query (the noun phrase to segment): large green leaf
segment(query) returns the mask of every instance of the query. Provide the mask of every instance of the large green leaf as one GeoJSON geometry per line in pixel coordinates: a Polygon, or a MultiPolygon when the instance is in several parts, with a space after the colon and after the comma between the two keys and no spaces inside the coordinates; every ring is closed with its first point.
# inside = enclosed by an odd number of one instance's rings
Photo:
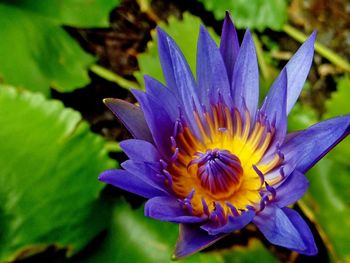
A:
{"type": "MultiPolygon", "coordinates": [[[[136,262],[134,263],[172,262],[170,260],[178,234],[178,225],[154,220],[144,217],[143,207],[133,211],[125,202],[121,201],[116,203],[112,219],[111,226],[107,235],[101,246],[96,248],[96,251],[86,254],[82,257],[74,260],[74,262],[94,263],[101,262],[136,262]]],[[[183,260],[181,262],[221,263],[238,262],[255,262],[251,260],[258,257],[260,262],[276,262],[276,260],[258,240],[252,240],[247,247],[243,247],[235,246],[232,250],[198,253],[183,260]]]]}
{"type": "Polygon", "coordinates": [[[257,262],[266,263],[277,263],[280,261],[268,251],[258,239],[252,238],[249,242],[247,246],[235,246],[230,250],[225,251],[222,253],[224,258],[224,262],[229,263],[253,263],[257,262]]]}
{"type": "Polygon", "coordinates": [[[20,91],[7,86],[0,86],[0,164],[1,168],[0,181],[0,261],[8,260],[26,255],[32,254],[43,249],[49,244],[53,244],[59,247],[67,247],[69,255],[79,250],[105,226],[108,209],[104,209],[98,201],[98,196],[103,185],[97,181],[98,174],[103,170],[113,166],[113,162],[108,158],[102,138],[90,132],[89,126],[81,120],[80,114],[70,109],[64,109],[62,103],[55,101],[48,101],[40,94],[34,94],[28,91],[20,91]]]}
{"type": "Polygon", "coordinates": [[[1,2],[33,12],[46,17],[55,22],[61,24],[79,27],[105,27],[109,25],[108,20],[110,11],[119,4],[120,0],[49,0],[43,1],[21,0],[2,0],[1,2]]]}
{"type": "MultiPolygon", "coordinates": [[[[179,20],[173,17],[169,18],[168,24],[160,23],[159,26],[164,30],[176,41],[184,55],[192,71],[195,72],[196,64],[197,38],[201,21],[198,17],[193,16],[188,13],[184,13],[183,20],[179,20]]],[[[164,80],[159,59],[157,47],[157,37],[154,31],[152,33],[152,37],[153,41],[148,42],[147,52],[139,55],[138,60],[140,71],[135,73],[136,78],[142,86],[144,85],[142,77],[146,74],[164,83],[164,80]]],[[[216,42],[219,43],[219,37],[215,34],[213,30],[209,29],[209,32],[216,42]]]]}
{"type": "Polygon", "coordinates": [[[331,255],[334,262],[349,262],[350,256],[349,246],[350,242],[350,207],[350,166],[346,166],[333,160],[328,157],[319,162],[308,174],[310,182],[310,188],[300,204],[303,210],[316,225],[331,255]]]}
{"type": "MultiPolygon", "coordinates": [[[[330,99],[326,101],[326,111],[323,117],[326,119],[334,117],[345,114],[350,114],[349,97],[350,99],[350,80],[349,76],[345,76],[338,79],[337,84],[337,90],[332,93],[330,99]]],[[[350,150],[350,138],[348,137],[337,147],[329,154],[338,161],[344,164],[349,164],[350,150]]]]}
{"type": "Polygon", "coordinates": [[[223,19],[225,15],[225,11],[229,11],[231,14],[235,24],[237,28],[246,28],[262,30],[266,28],[270,28],[276,30],[281,30],[288,17],[287,12],[287,4],[285,0],[252,0],[248,1],[244,0],[197,0],[203,3],[206,9],[213,12],[217,20],[223,19]]]}
{"type": "Polygon", "coordinates": [[[35,91],[39,91],[49,96],[50,86],[62,92],[70,91],[83,86],[89,82],[87,71],[88,67],[94,62],[94,58],[83,51],[75,40],[61,27],[61,23],[79,26],[96,26],[103,25],[107,15],[106,9],[110,7],[118,1],[89,1],[85,4],[78,0],[54,1],[30,1],[0,1],[0,22],[1,26],[0,35],[0,55],[1,59],[0,68],[0,78],[3,82],[35,91]]]}

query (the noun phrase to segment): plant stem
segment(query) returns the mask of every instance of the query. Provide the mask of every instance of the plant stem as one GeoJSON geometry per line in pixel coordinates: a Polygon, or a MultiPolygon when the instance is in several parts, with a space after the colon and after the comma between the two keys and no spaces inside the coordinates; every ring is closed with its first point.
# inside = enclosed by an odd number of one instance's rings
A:
{"type": "MultiPolygon", "coordinates": [[[[337,54],[330,49],[318,42],[315,42],[315,50],[322,56],[327,59],[335,65],[344,70],[350,72],[350,65],[348,61],[347,61],[337,54]]],[[[283,31],[293,38],[299,42],[304,42],[307,38],[308,37],[297,29],[291,26],[292,25],[285,24],[283,27],[283,31]]]]}
{"type": "Polygon", "coordinates": [[[263,78],[266,80],[270,78],[269,69],[264,58],[264,56],[261,43],[259,39],[255,33],[253,31],[252,36],[253,40],[255,45],[258,61],[263,78]]]}
{"type": "Polygon", "coordinates": [[[139,85],[135,82],[127,80],[111,71],[99,65],[95,64],[90,67],[90,70],[96,74],[97,75],[109,81],[113,82],[117,84],[121,87],[129,90],[131,87],[139,88],[139,85]]]}

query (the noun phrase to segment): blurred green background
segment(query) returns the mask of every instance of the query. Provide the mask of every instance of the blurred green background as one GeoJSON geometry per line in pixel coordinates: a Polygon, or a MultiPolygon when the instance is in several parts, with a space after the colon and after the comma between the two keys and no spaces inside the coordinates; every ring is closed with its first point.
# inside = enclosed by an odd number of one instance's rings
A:
{"type": "MultiPolygon", "coordinates": [[[[218,43],[225,10],[230,10],[241,40],[246,28],[252,29],[260,67],[262,96],[289,58],[314,29],[318,32],[314,63],[300,99],[289,118],[290,130],[303,129],[318,121],[350,112],[349,100],[350,96],[350,2],[339,0],[215,0],[180,1],[152,0],[0,0],[0,262],[152,262],[169,262],[178,232],[177,225],[148,219],[143,216],[143,199],[101,183],[96,179],[101,171],[118,166],[125,158],[117,143],[131,136],[120,123],[103,105],[102,98],[112,97],[135,101],[128,89],[133,88],[143,89],[143,75],[148,74],[158,79],[163,80],[157,53],[155,27],[160,26],[174,37],[194,70],[197,39],[200,24],[206,25],[218,43]]],[[[346,139],[309,172],[310,188],[305,197],[294,206],[311,225],[319,248],[319,254],[314,257],[306,257],[268,243],[252,224],[204,251],[182,261],[187,262],[350,262],[350,140],[346,139]]]]}

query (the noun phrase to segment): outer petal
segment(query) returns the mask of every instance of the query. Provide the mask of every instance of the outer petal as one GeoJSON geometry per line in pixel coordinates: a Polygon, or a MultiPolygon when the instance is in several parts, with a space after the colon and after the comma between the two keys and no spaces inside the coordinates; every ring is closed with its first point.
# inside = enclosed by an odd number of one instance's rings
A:
{"type": "Polygon", "coordinates": [[[262,113],[266,114],[269,121],[275,124],[276,129],[275,142],[281,144],[285,137],[287,129],[287,115],[286,111],[287,89],[287,72],[284,68],[281,73],[275,81],[269,91],[266,97],[263,105],[261,108],[262,113]]]}
{"type": "Polygon", "coordinates": [[[159,44],[159,53],[164,76],[168,87],[172,90],[182,104],[183,109],[186,114],[188,122],[195,131],[196,125],[195,121],[193,117],[193,112],[194,108],[200,113],[202,113],[202,107],[199,101],[198,94],[197,95],[198,90],[193,76],[188,64],[180,50],[172,38],[159,28],[157,28],[159,44]]]}
{"type": "Polygon", "coordinates": [[[158,190],[150,185],[143,182],[136,176],[124,170],[106,170],[99,176],[99,180],[117,187],[127,191],[141,196],[147,198],[151,198],[155,196],[163,196],[166,194],[158,190]]]}
{"type": "Polygon", "coordinates": [[[318,123],[303,131],[299,132],[293,136],[289,136],[288,139],[280,149],[284,153],[286,161],[291,160],[296,160],[297,163],[295,169],[303,173],[304,173],[344,138],[350,133],[350,115],[346,115],[318,123]]]}
{"type": "Polygon", "coordinates": [[[211,103],[212,104],[216,104],[219,99],[219,92],[227,102],[227,103],[231,103],[230,96],[230,84],[227,76],[224,62],[219,50],[214,41],[210,36],[206,29],[202,25],[200,28],[197,51],[197,79],[200,95],[201,103],[207,106],[211,103]]]}
{"type": "Polygon", "coordinates": [[[279,186],[276,189],[276,197],[274,201],[279,207],[283,207],[288,206],[294,203],[300,199],[304,194],[308,188],[309,184],[309,183],[305,175],[296,170],[292,173],[292,174],[288,176],[284,182],[279,186]]]}
{"type": "Polygon", "coordinates": [[[226,67],[228,78],[229,78],[229,82],[232,83],[232,80],[234,65],[236,61],[238,55],[239,49],[239,43],[236,30],[229,13],[230,12],[226,12],[226,16],[223,25],[221,37],[220,47],[220,51],[222,55],[226,67]]]}
{"type": "Polygon", "coordinates": [[[147,216],[159,220],[172,222],[177,223],[197,223],[202,222],[206,219],[199,217],[190,215],[180,204],[174,197],[156,197],[147,201],[145,205],[145,216],[147,216]]]}
{"type": "Polygon", "coordinates": [[[157,101],[150,96],[143,92],[138,90],[132,90],[133,95],[134,95],[140,104],[145,116],[146,121],[151,132],[156,146],[164,159],[170,158],[171,154],[171,142],[170,138],[173,134],[174,123],[172,122],[170,117],[167,113],[162,105],[157,101]]]}
{"type": "Polygon", "coordinates": [[[161,195],[168,195],[168,188],[166,184],[165,185],[165,180],[167,179],[163,174],[162,176],[161,168],[159,163],[154,163],[150,162],[146,163],[142,161],[136,162],[138,161],[127,160],[121,164],[122,168],[134,176],[138,178],[139,185],[140,184],[146,184],[164,193],[161,195]]]}
{"type": "Polygon", "coordinates": [[[195,224],[180,224],[179,233],[179,238],[178,238],[173,257],[175,259],[180,259],[184,257],[189,256],[209,246],[225,236],[226,235],[210,235],[205,231],[201,229],[195,224]]]}
{"type": "Polygon", "coordinates": [[[239,216],[229,216],[228,221],[225,225],[221,226],[216,226],[215,224],[211,223],[206,224],[201,226],[202,229],[207,231],[210,235],[215,235],[220,234],[231,233],[237,230],[241,229],[249,223],[250,223],[255,215],[255,212],[249,210],[249,211],[243,213],[239,216]]]}
{"type": "Polygon", "coordinates": [[[174,121],[179,117],[180,113],[181,104],[178,101],[174,93],[158,81],[149,76],[144,76],[144,80],[146,88],[146,93],[148,94],[158,101],[161,101],[164,108],[172,120],[174,121]]]}
{"type": "Polygon", "coordinates": [[[234,68],[232,83],[233,89],[231,93],[234,101],[235,106],[240,109],[244,109],[244,103],[251,115],[252,121],[254,121],[254,119],[258,103],[259,95],[259,75],[257,58],[253,40],[249,30],[247,30],[245,35],[240,49],[238,55],[234,68]]]}
{"type": "Polygon", "coordinates": [[[287,114],[290,112],[298,98],[309,72],[310,68],[312,64],[314,52],[314,44],[316,37],[316,32],[313,32],[310,36],[288,62],[285,67],[287,69],[288,79],[287,104],[287,114]]]}
{"type": "Polygon", "coordinates": [[[160,160],[160,156],[158,151],[153,144],[150,143],[146,141],[135,139],[128,139],[130,140],[125,140],[121,142],[120,141],[120,146],[126,154],[131,160],[140,161],[148,161],[153,162],[158,161],[160,160]]]}
{"type": "Polygon", "coordinates": [[[282,209],[283,211],[288,217],[295,226],[299,226],[299,232],[307,247],[307,250],[303,251],[297,251],[300,253],[307,255],[316,255],[318,252],[318,250],[314,240],[313,235],[311,231],[306,223],[300,215],[294,210],[287,207],[286,207],[282,209]]]}
{"type": "Polygon", "coordinates": [[[127,102],[119,99],[108,98],[103,100],[107,107],[115,114],[134,137],[134,138],[148,141],[153,143],[153,139],[144,117],[144,115],[140,108],[137,106],[127,102]]]}
{"type": "Polygon", "coordinates": [[[296,211],[286,208],[281,209],[274,206],[267,206],[264,210],[259,213],[253,220],[254,223],[270,242],[276,245],[282,246],[306,255],[315,255],[317,252],[317,248],[314,241],[313,236],[309,228],[305,222],[296,211]]]}

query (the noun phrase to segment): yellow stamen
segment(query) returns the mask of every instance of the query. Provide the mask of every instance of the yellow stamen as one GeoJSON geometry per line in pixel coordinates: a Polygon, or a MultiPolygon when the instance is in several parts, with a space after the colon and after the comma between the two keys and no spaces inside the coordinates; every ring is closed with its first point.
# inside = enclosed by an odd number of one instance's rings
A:
{"type": "MultiPolygon", "coordinates": [[[[202,198],[207,205],[210,214],[215,208],[215,203],[219,202],[226,214],[231,214],[231,210],[226,203],[233,205],[239,212],[248,209],[245,207],[259,205],[260,199],[260,190],[264,187],[253,167],[261,161],[270,145],[275,131],[258,120],[255,124],[251,124],[251,118],[249,112],[245,111],[243,120],[240,112],[236,109],[232,111],[224,105],[211,106],[211,112],[205,112],[202,118],[194,111],[194,118],[201,138],[196,137],[189,127],[185,126],[181,132],[175,138],[177,146],[180,150],[176,160],[167,168],[172,177],[173,190],[179,198],[186,198],[194,189],[194,195],[191,201],[193,213],[201,216],[204,212],[202,198]],[[240,164],[231,164],[230,158],[238,158],[240,164]],[[206,160],[207,152],[214,152],[206,160]],[[240,176],[228,173],[235,173],[240,170],[240,176]],[[226,156],[214,155],[218,152],[226,156]],[[204,156],[202,160],[199,156],[204,156]]],[[[282,162],[280,157],[277,153],[268,163],[258,165],[258,169],[264,174],[279,166],[282,162]]],[[[281,181],[282,175],[266,181],[269,185],[273,185],[281,181]]]]}

